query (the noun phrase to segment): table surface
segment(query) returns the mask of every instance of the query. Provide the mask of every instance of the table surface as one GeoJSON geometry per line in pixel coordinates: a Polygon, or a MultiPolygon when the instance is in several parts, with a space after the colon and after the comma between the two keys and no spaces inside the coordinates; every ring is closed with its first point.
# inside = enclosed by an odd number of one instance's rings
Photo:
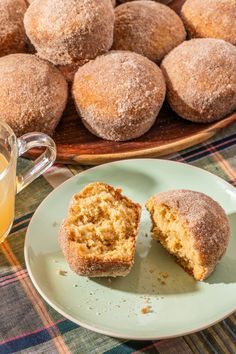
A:
{"type": "MultiPolygon", "coordinates": [[[[15,353],[77,353],[81,354],[92,353],[126,354],[131,353],[168,353],[172,354],[211,353],[236,353],[236,313],[232,315],[220,323],[200,332],[179,338],[159,341],[138,341],[118,339],[95,333],[81,327],[66,319],[55,311],[42,299],[33,286],[26,269],[23,252],[26,229],[35,210],[48,193],[71,176],[82,171],[87,167],[58,165],[53,167],[43,176],[38,179],[16,197],[16,218],[10,234],[6,241],[0,246],[0,281],[1,285],[0,308],[0,354],[15,353]]],[[[166,158],[191,164],[207,170],[221,177],[236,187],[236,123],[206,143],[170,156],[166,158]]],[[[18,170],[22,169],[30,161],[19,159],[18,170]]]]}

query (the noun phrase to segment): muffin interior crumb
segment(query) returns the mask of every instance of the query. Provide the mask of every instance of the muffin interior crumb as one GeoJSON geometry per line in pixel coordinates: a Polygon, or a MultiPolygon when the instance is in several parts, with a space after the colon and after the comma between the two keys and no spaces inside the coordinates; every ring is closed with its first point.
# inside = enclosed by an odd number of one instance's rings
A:
{"type": "Polygon", "coordinates": [[[69,224],[70,224],[70,231],[69,238],[78,243],[79,248],[79,252],[85,255],[101,256],[111,258],[118,258],[128,260],[133,257],[134,247],[134,242],[138,220],[137,210],[134,208],[134,204],[129,200],[121,195],[120,190],[107,190],[106,185],[95,183],[90,185],[81,192],[75,196],[71,208],[69,224]]]}
{"type": "Polygon", "coordinates": [[[153,234],[154,238],[158,240],[167,250],[167,251],[175,256],[178,262],[186,271],[198,278],[205,270],[200,263],[199,254],[194,250],[193,243],[187,224],[181,219],[177,211],[163,204],[155,207],[153,215],[153,234]]]}

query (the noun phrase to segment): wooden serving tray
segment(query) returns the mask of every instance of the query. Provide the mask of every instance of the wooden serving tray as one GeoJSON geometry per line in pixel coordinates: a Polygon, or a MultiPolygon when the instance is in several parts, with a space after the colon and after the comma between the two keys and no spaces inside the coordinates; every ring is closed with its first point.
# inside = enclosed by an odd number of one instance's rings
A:
{"type": "MultiPolygon", "coordinates": [[[[140,157],[155,157],[170,154],[205,141],[214,135],[221,129],[231,124],[236,121],[236,112],[220,121],[209,124],[198,124],[186,121],[177,116],[169,107],[167,103],[165,103],[160,113],[156,122],[149,132],[137,139],[126,142],[116,142],[103,140],[91,134],[83,125],[76,112],[72,99],[70,99],[61,121],[58,126],[53,137],[57,146],[57,162],[69,164],[77,163],[87,165],[93,165],[121,159],[140,157]]],[[[185,0],[174,0],[169,5],[178,13],[185,0]]],[[[39,150],[31,150],[27,156],[34,158],[39,155],[39,150]]]]}

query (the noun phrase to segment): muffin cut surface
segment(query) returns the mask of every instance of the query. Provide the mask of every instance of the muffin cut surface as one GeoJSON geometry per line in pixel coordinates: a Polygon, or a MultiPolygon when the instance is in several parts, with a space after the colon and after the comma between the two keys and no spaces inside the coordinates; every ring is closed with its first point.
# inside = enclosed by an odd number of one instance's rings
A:
{"type": "Polygon", "coordinates": [[[106,184],[97,182],[88,185],[79,193],[75,195],[72,199],[68,215],[61,227],[59,235],[59,242],[65,256],[72,270],[81,275],[90,276],[116,276],[128,274],[134,262],[134,256],[136,239],[141,211],[140,205],[133,202],[121,194],[121,190],[112,187],[106,184]]]}

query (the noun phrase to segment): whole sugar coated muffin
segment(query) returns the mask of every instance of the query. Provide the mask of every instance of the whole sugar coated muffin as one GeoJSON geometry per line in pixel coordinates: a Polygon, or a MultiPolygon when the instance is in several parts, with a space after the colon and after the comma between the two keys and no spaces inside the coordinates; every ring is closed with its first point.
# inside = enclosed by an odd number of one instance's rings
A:
{"type": "Polygon", "coordinates": [[[121,51],[112,51],[107,54],[103,55],[88,63],[79,69],[75,76],[73,87],[73,93],[74,99],[77,109],[84,124],[90,132],[104,139],[119,141],[124,141],[139,137],[149,130],[155,121],[165,98],[165,82],[161,71],[158,66],[146,58],[136,53],[121,51]]]}
{"type": "Polygon", "coordinates": [[[181,44],[166,56],[162,63],[161,67],[165,77],[167,86],[167,98],[172,108],[177,114],[186,119],[195,122],[207,123],[219,120],[236,109],[236,47],[222,40],[214,39],[192,39],[181,44]]]}
{"type": "Polygon", "coordinates": [[[120,50],[128,50],[136,52],[145,56],[155,62],[160,62],[164,56],[168,53],[175,47],[185,40],[186,32],[181,19],[174,11],[165,5],[151,1],[132,1],[116,7],[115,12],[115,21],[114,36],[113,49],[120,50]]]}
{"type": "Polygon", "coordinates": [[[184,4],[181,11],[181,16],[183,20],[189,35],[192,38],[205,38],[209,37],[214,38],[223,39],[235,45],[236,45],[236,0],[187,0],[184,4]]]}
{"type": "Polygon", "coordinates": [[[36,49],[38,56],[51,62],[56,65],[68,65],[72,64],[83,65],[84,63],[109,50],[112,44],[113,38],[114,16],[114,9],[110,0],[34,0],[28,8],[25,15],[24,22],[27,35],[36,49]]]}
{"type": "Polygon", "coordinates": [[[228,219],[223,209],[218,203],[208,196],[201,193],[188,190],[170,190],[156,195],[147,202],[146,207],[150,213],[153,225],[152,230],[153,238],[162,244],[162,245],[170,254],[174,255],[178,263],[189,273],[193,275],[196,280],[203,280],[210,275],[225,252],[229,241],[230,233],[230,228],[228,219]]]}
{"type": "Polygon", "coordinates": [[[0,56],[2,56],[13,53],[20,52],[24,52],[26,48],[26,36],[24,28],[23,20],[25,12],[27,8],[24,0],[0,0],[0,56]]]}
{"type": "Polygon", "coordinates": [[[67,84],[62,74],[53,65],[38,58],[34,55],[28,54],[13,54],[0,58],[0,120],[4,121],[11,126],[17,136],[21,135],[28,132],[37,131],[43,132],[51,135],[59,121],[65,107],[67,100],[67,84]]]}

